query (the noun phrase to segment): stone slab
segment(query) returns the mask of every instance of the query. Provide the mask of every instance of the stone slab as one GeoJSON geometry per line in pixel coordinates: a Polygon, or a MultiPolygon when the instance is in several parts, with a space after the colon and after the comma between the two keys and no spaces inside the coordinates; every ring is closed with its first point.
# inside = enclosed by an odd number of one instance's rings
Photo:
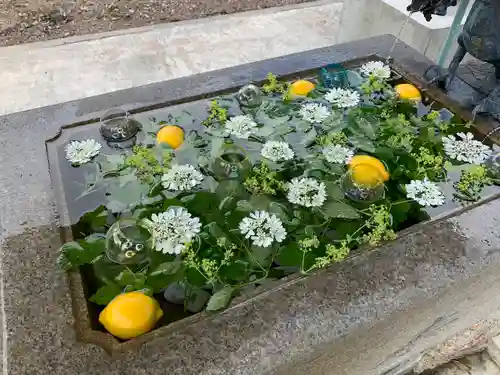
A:
{"type": "MultiPolygon", "coordinates": [[[[153,106],[184,96],[187,89],[193,96],[238,86],[252,79],[261,80],[269,70],[282,75],[377,53],[386,57],[394,37],[382,36],[361,41],[212,72],[0,117],[0,161],[3,168],[0,178],[0,216],[2,220],[2,253],[4,293],[4,357],[11,374],[111,374],[253,375],[269,374],[351,375],[393,373],[410,368],[428,347],[435,347],[447,337],[496,312],[500,307],[500,296],[498,292],[500,256],[500,201],[495,200],[433,223],[427,223],[401,235],[398,240],[306,278],[299,277],[246,302],[236,303],[228,310],[166,337],[160,337],[144,345],[137,351],[109,358],[99,347],[75,342],[70,302],[65,274],[56,270],[55,259],[60,240],[43,140],[53,137],[62,125],[98,118],[107,107],[121,106],[132,111],[145,106],[153,106]]],[[[398,44],[393,56],[417,75],[424,72],[431,62],[405,44],[398,44]]]]}
{"type": "Polygon", "coordinates": [[[115,33],[63,40],[0,48],[0,115],[41,107],[176,78],[331,45],[337,42],[337,32],[343,3],[338,1],[320,1],[304,4],[243,13],[200,20],[182,22],[130,30],[126,33],[115,33]]]}

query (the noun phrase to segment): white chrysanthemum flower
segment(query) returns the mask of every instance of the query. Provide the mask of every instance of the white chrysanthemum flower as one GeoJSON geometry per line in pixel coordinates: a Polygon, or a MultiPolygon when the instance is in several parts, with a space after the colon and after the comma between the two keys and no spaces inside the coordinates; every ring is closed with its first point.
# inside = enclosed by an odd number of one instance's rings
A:
{"type": "Polygon", "coordinates": [[[443,194],[438,185],[431,181],[426,178],[423,180],[412,180],[410,184],[406,184],[405,187],[407,193],[407,197],[414,200],[422,206],[439,206],[445,203],[445,198],[443,194]]]}
{"type": "Polygon", "coordinates": [[[322,152],[325,158],[329,163],[342,164],[348,164],[354,155],[354,151],[348,148],[341,145],[335,144],[333,145],[329,145],[324,148],[322,152]]]}
{"type": "Polygon", "coordinates": [[[391,75],[391,71],[389,66],[380,61],[372,61],[362,65],[360,70],[363,75],[370,77],[370,76],[374,78],[384,80],[389,79],[391,75]]]}
{"type": "Polygon", "coordinates": [[[326,188],[324,183],[311,178],[294,178],[287,186],[288,190],[287,194],[287,198],[291,203],[301,205],[307,207],[321,207],[326,199],[326,188]]]}
{"type": "Polygon", "coordinates": [[[302,106],[298,114],[306,121],[312,123],[321,123],[331,114],[329,109],[325,106],[320,104],[314,103],[307,103],[302,106]]]}
{"type": "Polygon", "coordinates": [[[94,157],[99,154],[102,145],[94,139],[88,139],[83,141],[72,141],[66,145],[65,152],[66,150],[66,159],[72,164],[83,164],[88,162],[94,157]]]}
{"type": "Polygon", "coordinates": [[[239,225],[240,232],[247,238],[251,239],[254,246],[267,247],[271,246],[274,241],[281,242],[286,238],[286,231],[282,224],[281,220],[265,211],[254,211],[247,217],[242,220],[239,225]]]}
{"type": "Polygon", "coordinates": [[[261,155],[266,158],[276,162],[290,160],[294,158],[294,153],[288,143],[279,141],[267,141],[263,146],[261,151],[261,155]]]}
{"type": "Polygon", "coordinates": [[[248,139],[250,135],[254,133],[259,129],[256,123],[250,115],[240,115],[230,118],[225,124],[225,129],[228,134],[233,135],[239,138],[244,139],[248,139]]]}
{"type": "Polygon", "coordinates": [[[199,218],[193,217],[184,207],[170,207],[167,211],[157,214],[153,214],[151,218],[152,223],[151,227],[155,245],[155,250],[167,254],[177,255],[181,253],[200,231],[201,225],[199,218]]]}
{"type": "Polygon", "coordinates": [[[333,88],[323,97],[333,105],[338,108],[348,108],[356,106],[360,101],[360,94],[356,91],[348,89],[337,88],[333,88]]]}
{"type": "Polygon", "coordinates": [[[457,134],[458,138],[452,135],[447,136],[442,138],[445,152],[449,158],[473,164],[481,164],[490,156],[492,152],[491,148],[479,141],[475,140],[473,134],[469,132],[466,134],[461,132],[457,134]]]}
{"type": "Polygon", "coordinates": [[[170,169],[167,173],[162,176],[162,184],[166,189],[174,191],[188,191],[190,190],[202,182],[204,177],[194,166],[188,164],[186,165],[172,165],[170,169]]]}

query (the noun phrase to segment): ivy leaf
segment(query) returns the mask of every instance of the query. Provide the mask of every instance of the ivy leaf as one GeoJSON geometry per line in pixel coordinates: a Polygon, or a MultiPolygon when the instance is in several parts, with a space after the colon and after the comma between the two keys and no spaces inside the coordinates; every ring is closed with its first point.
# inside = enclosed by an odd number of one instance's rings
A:
{"type": "Polygon", "coordinates": [[[303,256],[303,252],[299,248],[297,244],[293,244],[289,246],[283,247],[277,257],[277,262],[280,266],[293,267],[300,267],[302,260],[303,256]]]}
{"type": "Polygon", "coordinates": [[[336,182],[330,181],[324,181],[324,183],[326,187],[327,197],[330,199],[336,200],[340,200],[344,199],[344,193],[342,189],[336,182]]]}
{"type": "Polygon", "coordinates": [[[104,242],[104,238],[102,237],[98,238],[97,235],[88,236],[85,240],[81,240],[78,242],[69,242],[64,244],[58,249],[61,257],[61,263],[64,259],[65,268],[75,268],[83,265],[92,263],[95,259],[105,251],[104,242]]]}
{"type": "Polygon", "coordinates": [[[94,210],[87,212],[80,218],[77,224],[78,228],[82,228],[85,231],[82,227],[86,227],[92,231],[102,231],[107,222],[108,213],[104,205],[101,205],[94,210]]]}
{"type": "Polygon", "coordinates": [[[317,131],[313,128],[308,132],[306,134],[301,141],[301,144],[308,146],[312,144],[316,139],[317,135],[317,131]]]}
{"type": "Polygon", "coordinates": [[[285,222],[286,222],[290,219],[289,218],[286,211],[286,206],[280,203],[275,202],[271,202],[269,206],[269,208],[268,212],[275,215],[281,220],[285,222]]]}
{"type": "Polygon", "coordinates": [[[351,136],[350,138],[349,136],[349,141],[353,147],[360,149],[369,153],[374,153],[376,149],[373,142],[365,137],[351,136]]]}
{"type": "Polygon", "coordinates": [[[175,261],[171,262],[166,262],[161,264],[153,270],[150,274],[150,276],[169,275],[173,275],[177,273],[182,269],[183,263],[180,261],[175,261]]]}
{"type": "Polygon", "coordinates": [[[118,285],[123,287],[128,286],[132,286],[135,288],[139,288],[143,287],[145,282],[145,278],[144,274],[138,273],[137,274],[133,273],[130,269],[127,268],[121,272],[116,276],[115,280],[118,285]]]}
{"type": "Polygon", "coordinates": [[[90,297],[89,300],[99,305],[106,305],[110,303],[116,296],[122,293],[122,289],[117,285],[109,284],[111,285],[106,285],[98,289],[95,294],[90,297]]]}
{"type": "Polygon", "coordinates": [[[373,140],[376,136],[376,133],[377,129],[375,125],[367,119],[362,117],[358,117],[355,121],[353,125],[355,126],[350,127],[350,129],[353,133],[361,133],[360,135],[368,138],[373,140]]]}
{"type": "Polygon", "coordinates": [[[360,215],[357,210],[353,207],[345,203],[337,202],[327,202],[322,209],[322,211],[326,217],[332,218],[347,219],[359,219],[360,215]]]}
{"type": "Polygon", "coordinates": [[[225,308],[229,303],[232,297],[233,289],[231,286],[226,286],[217,292],[213,295],[211,297],[207,305],[207,311],[216,311],[225,308]]]}

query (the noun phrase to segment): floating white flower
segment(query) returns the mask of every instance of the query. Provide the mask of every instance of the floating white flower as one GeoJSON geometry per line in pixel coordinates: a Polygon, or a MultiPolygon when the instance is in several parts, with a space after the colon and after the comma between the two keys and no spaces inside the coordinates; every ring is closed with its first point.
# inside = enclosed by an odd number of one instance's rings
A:
{"type": "Polygon", "coordinates": [[[239,225],[240,232],[247,238],[251,239],[254,246],[267,247],[271,246],[274,241],[281,242],[286,238],[286,231],[282,224],[281,220],[265,211],[254,211],[247,217],[242,220],[239,225]]]}
{"type": "Polygon", "coordinates": [[[89,139],[82,141],[72,141],[66,145],[65,152],[66,150],[66,159],[72,164],[78,165],[86,163],[90,161],[94,157],[99,154],[102,145],[94,139],[89,139]]]}
{"type": "Polygon", "coordinates": [[[353,150],[338,144],[329,145],[324,148],[322,152],[326,160],[331,163],[340,164],[345,164],[349,163],[352,158],[354,154],[353,150]]]}
{"type": "Polygon", "coordinates": [[[162,184],[166,189],[174,191],[188,191],[195,187],[203,181],[203,175],[191,165],[187,164],[188,165],[172,165],[170,169],[167,173],[162,176],[162,184]]]}
{"type": "Polygon", "coordinates": [[[332,88],[324,97],[328,102],[332,103],[335,107],[340,108],[348,108],[356,106],[360,101],[360,94],[356,91],[348,89],[338,88],[332,88]]]}
{"type": "Polygon", "coordinates": [[[157,214],[153,214],[151,218],[152,223],[151,227],[155,245],[155,250],[161,252],[174,255],[179,254],[186,248],[186,245],[190,243],[200,231],[201,225],[198,217],[192,217],[190,213],[183,207],[170,207],[167,211],[157,214]]]}
{"type": "Polygon", "coordinates": [[[452,135],[447,136],[442,139],[445,151],[448,157],[461,161],[473,164],[481,164],[491,155],[492,151],[490,148],[479,141],[475,140],[473,134],[469,132],[466,134],[461,132],[457,134],[458,138],[452,135]]]}
{"type": "Polygon", "coordinates": [[[302,106],[298,114],[306,121],[312,123],[321,123],[331,114],[329,109],[325,106],[320,104],[314,103],[307,103],[302,106]]]}
{"type": "Polygon", "coordinates": [[[228,134],[233,135],[239,138],[244,139],[248,139],[250,135],[254,133],[259,129],[256,123],[250,115],[240,115],[230,118],[225,124],[225,129],[228,134]]]}
{"type": "Polygon", "coordinates": [[[267,141],[263,146],[261,151],[261,155],[266,158],[276,162],[290,160],[294,158],[294,152],[290,147],[288,143],[279,141],[267,141]]]}
{"type": "Polygon", "coordinates": [[[389,79],[391,75],[391,71],[389,66],[380,61],[372,61],[362,65],[360,70],[363,75],[374,78],[384,80],[389,79]]]}
{"type": "Polygon", "coordinates": [[[287,198],[291,203],[301,205],[307,207],[321,207],[326,199],[326,188],[324,183],[311,178],[294,178],[287,186],[288,189],[287,198]]]}
{"type": "Polygon", "coordinates": [[[410,184],[406,184],[405,187],[407,193],[407,197],[414,200],[422,206],[439,206],[445,203],[445,198],[443,194],[438,185],[431,181],[426,178],[423,180],[412,180],[410,184]]]}

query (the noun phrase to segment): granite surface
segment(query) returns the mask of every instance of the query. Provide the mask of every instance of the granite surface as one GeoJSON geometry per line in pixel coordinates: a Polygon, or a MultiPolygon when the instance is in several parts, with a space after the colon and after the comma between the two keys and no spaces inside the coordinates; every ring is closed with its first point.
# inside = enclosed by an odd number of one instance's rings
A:
{"type": "MultiPolygon", "coordinates": [[[[259,80],[270,70],[280,75],[376,53],[386,55],[393,41],[392,36],[382,36],[346,45],[336,46],[200,75],[36,110],[0,117],[0,162],[3,167],[0,176],[0,208],[2,247],[0,295],[3,365],[12,374],[111,374],[196,374],[201,375],[308,374],[398,374],[411,367],[427,347],[434,347],[446,337],[491,314],[500,308],[499,284],[500,280],[500,201],[494,200],[402,234],[398,240],[306,278],[301,278],[244,303],[236,304],[226,311],[170,335],[144,344],[139,350],[111,357],[95,346],[76,342],[66,276],[55,268],[56,250],[60,244],[54,201],[43,140],[54,137],[62,125],[97,118],[107,108],[120,105],[130,110],[182,97],[188,89],[194,96],[239,85],[251,79],[259,80]]],[[[398,45],[392,56],[421,75],[431,62],[406,45],[398,45]]]]}

